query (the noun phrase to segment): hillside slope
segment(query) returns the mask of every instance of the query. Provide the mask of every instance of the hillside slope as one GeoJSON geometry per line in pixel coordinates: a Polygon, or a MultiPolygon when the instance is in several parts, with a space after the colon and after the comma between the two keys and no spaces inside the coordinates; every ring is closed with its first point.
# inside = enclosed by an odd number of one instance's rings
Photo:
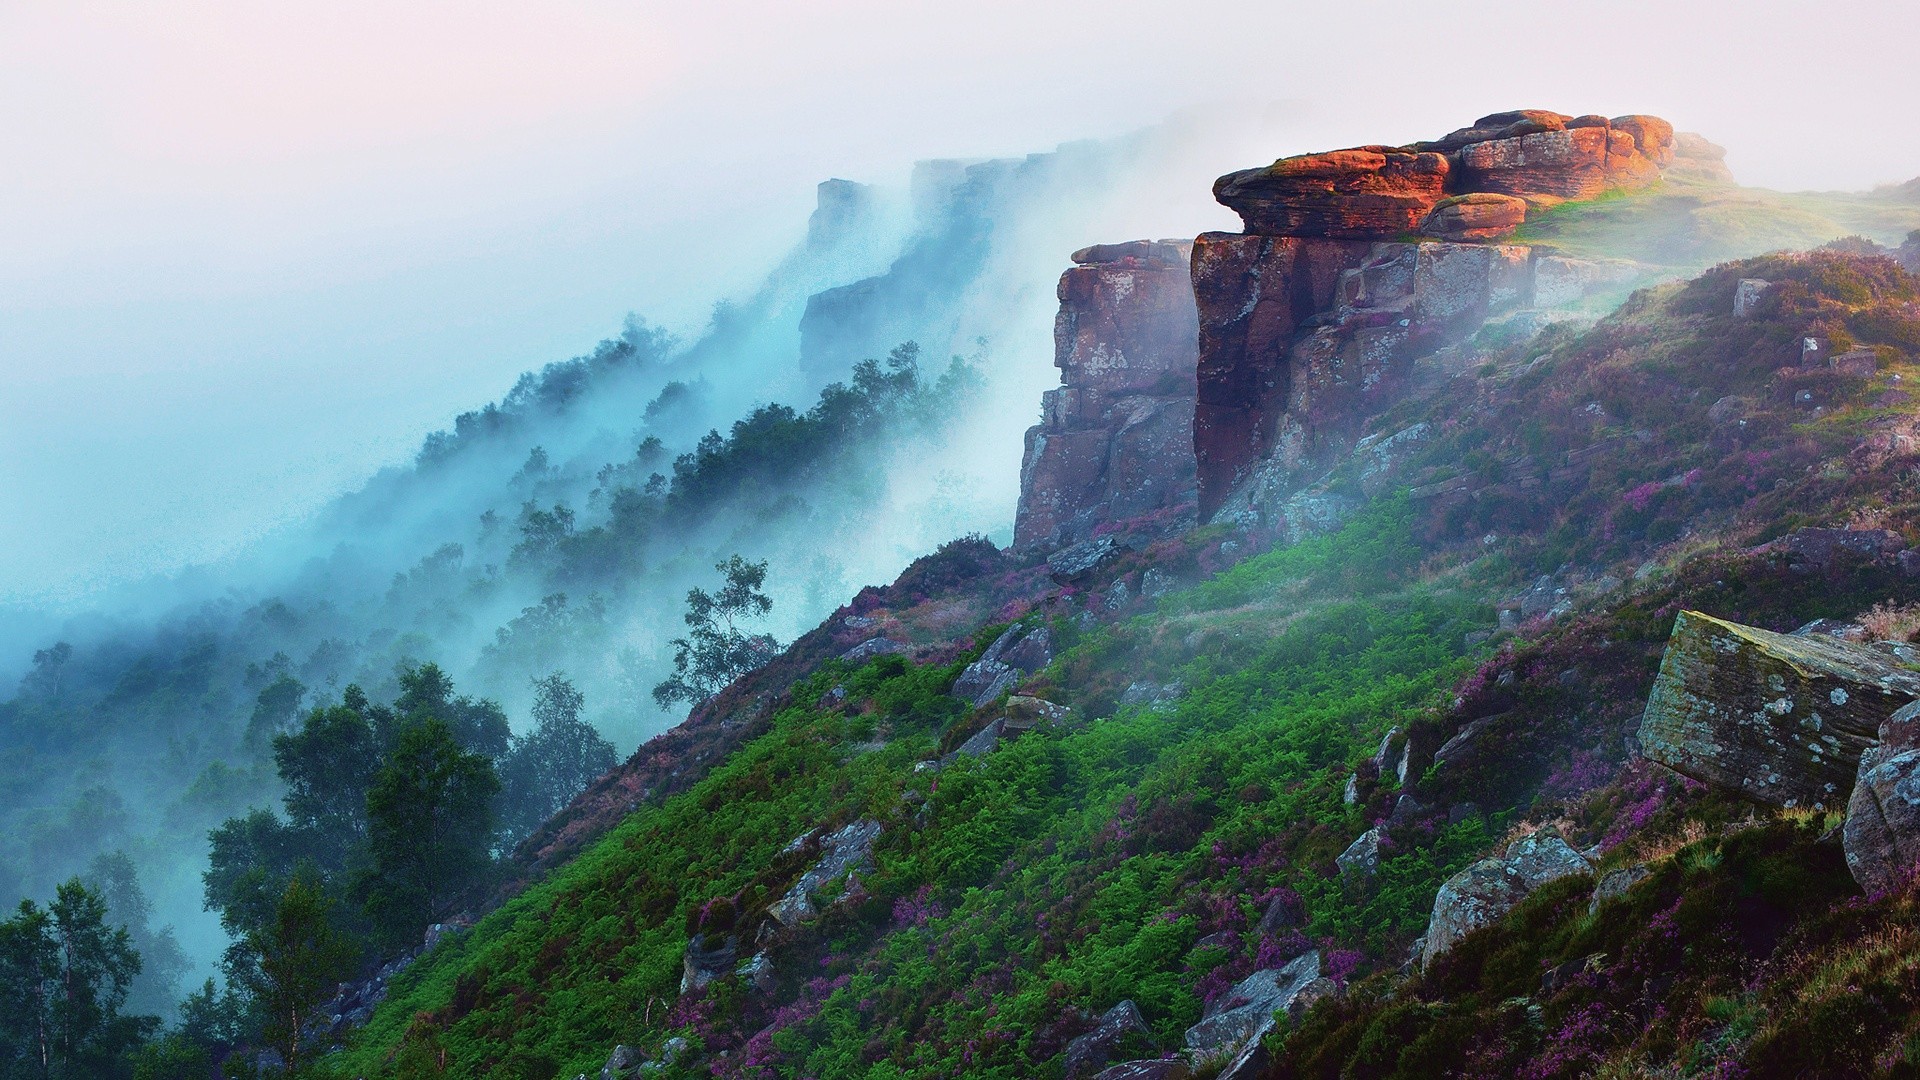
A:
{"type": "MultiPolygon", "coordinates": [[[[1888,556],[1841,553],[1812,566],[1765,544],[1804,525],[1870,525],[1920,540],[1909,381],[1920,342],[1915,280],[1890,260],[1833,252],[1750,260],[1642,293],[1596,326],[1484,349],[1472,374],[1370,422],[1379,434],[1427,423],[1439,435],[1395,465],[1396,484],[1334,534],[1293,544],[1213,526],[1117,555],[1085,574],[945,552],[962,571],[863,597],[811,639],[813,656],[716,705],[762,717],[734,751],[689,789],[645,804],[575,858],[406,972],[338,1064],[356,1073],[533,1076],[597,1071],[617,1042],[675,1059],[660,1076],[1091,1076],[1091,1062],[1168,1053],[1243,978],[1317,952],[1318,1002],[1275,1031],[1245,1075],[1570,1075],[1670,1068],[1841,1075],[1897,1066],[1916,1021],[1901,949],[1913,917],[1905,895],[1861,899],[1817,813],[1769,813],[1661,771],[1634,751],[1633,735],[1675,613],[1689,607],[1776,629],[1920,601],[1920,584],[1888,556]],[[1596,869],[1559,880],[1407,982],[1401,972],[1443,881],[1529,826],[1551,823],[1596,869]],[[1048,633],[1051,655],[1020,691],[1069,708],[1010,738],[1003,720],[1039,708],[1015,697],[974,706],[949,691],[1010,618],[1048,633]],[[1796,367],[1809,326],[1878,356],[1869,377],[1796,367]],[[850,876],[802,889],[816,914],[788,920],[801,872],[866,828],[850,876]],[[1585,914],[1598,872],[1643,864],[1651,873],[1621,900],[1585,914]],[[1881,996],[1834,1019],[1827,984],[1858,971],[1881,996]],[[875,634],[912,649],[856,664],[832,654],[875,634]],[[1734,316],[1738,281],[1774,281],[1758,312],[1734,316]],[[1116,1035],[1100,1022],[1125,1000],[1141,1020],[1116,1035]],[[1582,975],[1542,982],[1541,972],[1574,961],[1582,975]]],[[[1360,455],[1326,489],[1359,491],[1360,455]]]]}

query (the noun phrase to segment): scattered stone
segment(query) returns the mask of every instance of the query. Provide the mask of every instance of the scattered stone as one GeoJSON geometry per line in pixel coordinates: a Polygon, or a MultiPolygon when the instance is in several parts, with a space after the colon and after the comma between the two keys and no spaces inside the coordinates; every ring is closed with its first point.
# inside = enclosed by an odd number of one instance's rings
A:
{"type": "Polygon", "coordinates": [[[1877,372],[1878,354],[1871,348],[1857,348],[1832,356],[1830,360],[1831,369],[1838,374],[1859,377],[1870,377],[1877,372]]]}
{"type": "Polygon", "coordinates": [[[1033,696],[1015,695],[1008,698],[1004,716],[1006,729],[1013,731],[1022,731],[1046,724],[1058,723],[1070,719],[1073,713],[1071,708],[1033,696]]]}
{"type": "Polygon", "coordinates": [[[1047,559],[1050,577],[1057,583],[1064,585],[1078,583],[1125,554],[1128,549],[1114,536],[1104,536],[1069,546],[1054,553],[1047,559]]]}
{"type": "Polygon", "coordinates": [[[878,637],[862,643],[845,652],[842,658],[851,663],[863,663],[881,655],[905,653],[912,649],[909,645],[883,637],[878,637]]]}
{"type": "Polygon", "coordinates": [[[818,915],[814,897],[820,889],[852,872],[870,869],[873,845],[884,831],[882,825],[873,819],[862,819],[842,827],[821,839],[822,857],[804,873],[781,899],[769,908],[769,913],[784,926],[794,927],[818,915]]]}
{"type": "Polygon", "coordinates": [[[1897,709],[1880,728],[1878,742],[1862,754],[1842,836],[1847,864],[1856,881],[1869,893],[1882,893],[1903,885],[1920,867],[1920,702],[1897,709]]]}
{"type": "Polygon", "coordinates": [[[1603,903],[1623,895],[1636,884],[1650,875],[1651,871],[1644,865],[1636,864],[1631,866],[1611,869],[1601,876],[1595,887],[1588,909],[1590,915],[1596,913],[1603,903]]]}
{"type": "Polygon", "coordinates": [[[600,1072],[601,1080],[624,1080],[640,1063],[641,1059],[638,1050],[623,1044],[615,1047],[600,1072]]]}
{"type": "Polygon", "coordinates": [[[956,680],[949,694],[973,704],[976,708],[986,706],[1014,688],[1021,679],[1046,667],[1053,660],[1054,650],[1051,631],[1043,624],[1034,625],[1020,624],[1009,628],[993,642],[977,661],[969,665],[956,680]]]}
{"type": "Polygon", "coordinates": [[[1321,977],[1319,951],[1305,952],[1282,967],[1258,971],[1244,979],[1209,1005],[1200,1021],[1185,1032],[1184,1042],[1199,1057],[1225,1057],[1251,1042],[1257,1042],[1274,1026],[1276,1013],[1290,1009],[1321,977]]]}
{"type": "Polygon", "coordinates": [[[1117,700],[1120,705],[1146,706],[1157,709],[1171,708],[1186,692],[1186,685],[1178,680],[1163,684],[1139,680],[1130,684],[1117,700]]]}
{"type": "Polygon", "coordinates": [[[1148,598],[1159,598],[1176,588],[1172,575],[1158,567],[1150,567],[1142,575],[1140,589],[1141,596],[1148,598]]]}
{"type": "Polygon", "coordinates": [[[1600,961],[1604,959],[1604,954],[1598,953],[1568,961],[1543,973],[1538,996],[1542,998],[1548,997],[1562,989],[1571,985],[1578,976],[1587,972],[1600,970],[1600,961]]]}
{"type": "Polygon", "coordinates": [[[1357,772],[1348,775],[1343,791],[1343,804],[1350,807],[1357,805],[1360,799],[1359,790],[1359,777],[1357,772]]]}
{"type": "Polygon", "coordinates": [[[1558,878],[1592,871],[1591,863],[1567,844],[1557,831],[1549,827],[1533,832],[1510,845],[1505,857],[1478,860],[1440,886],[1419,958],[1423,967],[1471,932],[1485,926],[1506,914],[1532,891],[1558,878]]]}
{"type": "Polygon", "coordinates": [[[1772,282],[1762,279],[1739,279],[1736,287],[1732,314],[1740,318],[1751,318],[1761,299],[1772,286],[1772,282]]]}
{"type": "Polygon", "coordinates": [[[758,952],[737,968],[736,973],[744,978],[760,993],[769,993],[775,988],[776,976],[772,959],[764,952],[758,952]]]}
{"type": "Polygon", "coordinates": [[[714,980],[732,971],[739,943],[737,938],[730,935],[723,938],[716,938],[703,933],[694,935],[687,945],[683,957],[683,974],[679,992],[684,995],[702,989],[714,980]]]}
{"type": "Polygon", "coordinates": [[[1296,896],[1282,894],[1269,902],[1256,926],[1256,931],[1263,936],[1273,936],[1283,930],[1304,925],[1305,913],[1296,896]]]}
{"type": "Polygon", "coordinates": [[[1444,766],[1455,760],[1469,755],[1473,752],[1475,742],[1497,717],[1486,717],[1469,722],[1434,752],[1434,762],[1435,766],[1444,766]]]}
{"type": "Polygon", "coordinates": [[[1103,1014],[1094,1029],[1072,1040],[1068,1045],[1065,1056],[1064,1076],[1069,1080],[1082,1080],[1104,1070],[1129,1036],[1150,1037],[1150,1031],[1134,1002],[1124,999],[1103,1014]]]}
{"type": "Polygon", "coordinates": [[[1920,697],[1920,674],[1904,668],[1891,653],[1818,635],[1791,636],[1720,620],[1692,610],[1679,614],[1638,732],[1644,756],[1695,779],[1763,802],[1785,807],[1838,808],[1849,796],[1863,752],[1878,740],[1880,728],[1898,708],[1920,697]]]}
{"type": "Polygon", "coordinates": [[[1380,860],[1381,826],[1376,825],[1364,832],[1335,859],[1341,874],[1357,874],[1370,877],[1377,872],[1380,860]]]}

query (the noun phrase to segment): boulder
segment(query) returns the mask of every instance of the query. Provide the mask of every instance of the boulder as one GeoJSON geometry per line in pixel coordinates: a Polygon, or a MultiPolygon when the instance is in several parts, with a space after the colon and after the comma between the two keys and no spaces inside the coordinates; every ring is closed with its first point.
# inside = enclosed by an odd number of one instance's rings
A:
{"type": "Polygon", "coordinates": [[[1749,278],[1739,280],[1736,286],[1733,309],[1733,314],[1740,318],[1748,318],[1752,317],[1761,299],[1772,286],[1772,282],[1762,279],[1749,278]]]}
{"type": "Polygon", "coordinates": [[[1494,922],[1518,905],[1530,892],[1551,881],[1571,875],[1593,872],[1591,862],[1569,846],[1555,829],[1545,827],[1513,842],[1504,857],[1478,860],[1447,880],[1437,892],[1430,923],[1418,955],[1422,967],[1473,931],[1494,922]]]}
{"type": "Polygon", "coordinates": [[[1877,372],[1878,354],[1872,348],[1856,348],[1832,356],[1829,361],[1831,369],[1838,374],[1859,377],[1870,377],[1877,372]]]}
{"type": "Polygon", "coordinates": [[[1819,635],[1791,636],[1730,622],[1685,610],[1677,618],[1638,732],[1644,756],[1695,779],[1775,806],[1837,808],[1848,799],[1864,751],[1878,741],[1880,728],[1900,707],[1920,697],[1920,674],[1903,667],[1892,653],[1819,635]]]}
{"type": "Polygon", "coordinates": [[[1617,867],[1608,871],[1600,877],[1591,896],[1588,910],[1590,915],[1596,913],[1601,906],[1608,901],[1624,895],[1636,884],[1650,875],[1651,871],[1643,865],[1636,864],[1628,867],[1617,867]]]}
{"type": "Polygon", "coordinates": [[[1068,1080],[1082,1080],[1104,1070],[1129,1036],[1144,1038],[1150,1036],[1150,1030],[1133,1001],[1124,999],[1102,1015],[1094,1029],[1072,1040],[1068,1045],[1065,1056],[1064,1075],[1068,1080]]]}
{"type": "Polygon", "coordinates": [[[776,985],[776,974],[772,958],[764,951],[755,954],[737,968],[735,973],[746,979],[757,992],[770,993],[776,985]]]}
{"type": "Polygon", "coordinates": [[[871,869],[873,845],[884,831],[882,825],[873,819],[862,819],[842,827],[821,839],[822,857],[801,876],[783,897],[769,908],[769,913],[784,926],[794,927],[817,916],[819,912],[815,904],[816,893],[825,886],[852,872],[871,869]]]}
{"type": "Polygon", "coordinates": [[[844,653],[842,658],[851,663],[860,664],[882,655],[910,652],[910,645],[882,637],[877,637],[861,643],[844,653]]]}
{"type": "Polygon", "coordinates": [[[1893,530],[1877,529],[1802,528],[1774,541],[1760,549],[1785,557],[1791,569],[1808,572],[1825,570],[1841,557],[1870,560],[1890,559],[1906,547],[1904,538],[1893,530]]]}
{"type": "Polygon", "coordinates": [[[700,990],[717,978],[732,972],[739,943],[734,936],[718,937],[697,933],[688,943],[683,954],[683,975],[679,991],[684,994],[700,990]]]}
{"type": "Polygon", "coordinates": [[[1341,874],[1355,874],[1370,876],[1377,872],[1380,860],[1381,826],[1376,825],[1364,832],[1343,851],[1335,860],[1341,874]]]}
{"type": "Polygon", "coordinates": [[[1362,147],[1281,159],[1269,166],[1227,174],[1214,182],[1214,198],[1240,215],[1248,235],[1358,239],[1381,238],[1416,229],[1443,195],[1450,166],[1447,155],[1382,147],[1362,147]]]}
{"type": "Polygon", "coordinates": [[[1007,629],[985,650],[980,658],[962,671],[949,693],[978,707],[984,707],[1014,688],[1021,679],[1046,667],[1053,660],[1054,650],[1051,630],[1044,625],[1019,624],[1007,629]]]}
{"type": "Polygon", "coordinates": [[[1898,708],[1880,728],[1878,742],[1862,754],[1844,828],[1843,842],[1847,864],[1856,881],[1869,893],[1883,893],[1904,884],[1920,866],[1920,702],[1898,708]]]}
{"type": "Polygon", "coordinates": [[[1320,955],[1318,951],[1308,951],[1279,968],[1260,970],[1242,980],[1208,1006],[1201,1020],[1185,1032],[1184,1043],[1199,1058],[1227,1057],[1261,1038],[1275,1025],[1276,1013],[1290,1010],[1302,997],[1321,992],[1320,955]]]}
{"type": "Polygon", "coordinates": [[[622,1044],[615,1047],[600,1072],[600,1080],[624,1080],[640,1064],[641,1058],[639,1052],[629,1046],[622,1044]]]}
{"type": "Polygon", "coordinates": [[[1047,560],[1050,577],[1057,583],[1065,585],[1083,582],[1097,571],[1123,556],[1128,549],[1113,536],[1104,536],[1076,544],[1053,553],[1047,560]]]}
{"type": "Polygon", "coordinates": [[[1527,211],[1526,200],[1513,196],[1490,192],[1476,192],[1441,199],[1421,223],[1419,230],[1422,234],[1449,241],[1466,241],[1491,239],[1506,235],[1524,223],[1527,211]]]}

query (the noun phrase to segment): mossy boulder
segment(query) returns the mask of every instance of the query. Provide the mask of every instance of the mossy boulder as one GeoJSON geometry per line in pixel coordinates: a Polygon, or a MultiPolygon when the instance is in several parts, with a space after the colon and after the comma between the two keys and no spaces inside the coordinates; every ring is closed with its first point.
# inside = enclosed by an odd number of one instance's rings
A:
{"type": "Polygon", "coordinates": [[[1838,808],[1848,800],[1862,753],[1877,742],[1880,727],[1896,709],[1920,697],[1920,674],[1903,667],[1891,653],[1818,635],[1792,636],[1718,619],[1696,611],[1683,611],[1677,618],[1638,732],[1644,755],[1696,780],[1769,804],[1785,807],[1838,808]]]}

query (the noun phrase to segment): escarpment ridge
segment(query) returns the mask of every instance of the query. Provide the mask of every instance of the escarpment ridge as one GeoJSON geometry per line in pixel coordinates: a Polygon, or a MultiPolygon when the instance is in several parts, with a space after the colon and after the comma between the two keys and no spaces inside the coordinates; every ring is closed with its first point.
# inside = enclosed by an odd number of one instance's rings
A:
{"type": "Polygon", "coordinates": [[[1085,539],[1097,529],[1134,517],[1150,532],[1227,511],[1242,519],[1272,519],[1280,501],[1351,446],[1364,419],[1450,372],[1445,352],[1494,319],[1567,306],[1639,279],[1644,270],[1630,263],[1575,259],[1525,244],[1495,243],[1521,227],[1533,210],[1650,186],[1681,152],[1671,124],[1652,116],[1597,117],[1524,110],[1489,115],[1436,141],[1403,147],[1370,146],[1297,156],[1223,176],[1213,185],[1216,199],[1242,216],[1243,233],[1205,233],[1193,241],[1100,245],[1082,250],[1061,280],[1055,358],[1065,384],[1045,397],[1042,421],[1028,434],[1014,544],[1021,549],[1055,547],[1085,539]],[[1191,454],[1176,443],[1191,433],[1191,454]]]}

